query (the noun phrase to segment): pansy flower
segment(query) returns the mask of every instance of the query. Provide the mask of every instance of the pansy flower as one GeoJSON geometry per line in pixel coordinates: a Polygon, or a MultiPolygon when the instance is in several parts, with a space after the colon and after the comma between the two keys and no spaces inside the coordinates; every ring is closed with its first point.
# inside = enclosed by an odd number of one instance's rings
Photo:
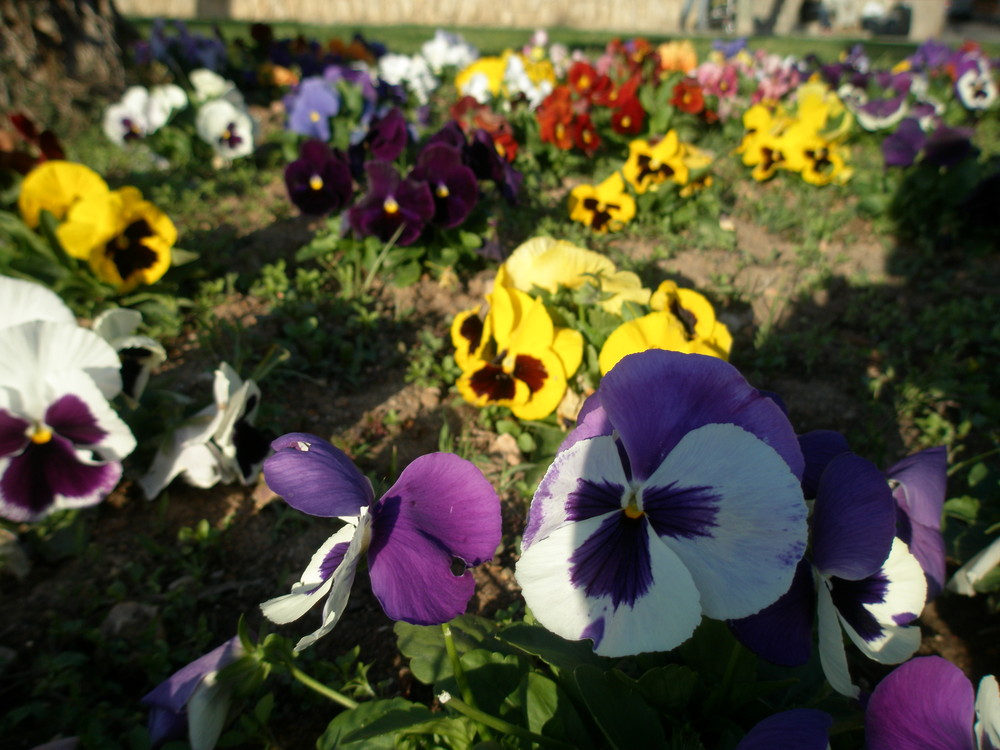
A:
{"type": "Polygon", "coordinates": [[[1000,746],[1000,688],[994,675],[983,676],[975,695],[972,684],[959,668],[939,656],[927,656],[914,659],[898,667],[878,684],[867,704],[865,716],[865,745],[871,750],[923,750],[927,748],[945,748],[949,750],[997,750],[1000,746]]]}
{"type": "Polygon", "coordinates": [[[137,404],[148,383],[151,372],[166,360],[166,351],[160,343],[150,337],[136,333],[142,321],[142,316],[139,311],[126,308],[111,308],[99,314],[93,321],[92,330],[110,344],[118,354],[121,360],[122,393],[128,404],[134,408],[137,404]]]}
{"type": "Polygon", "coordinates": [[[723,619],[738,611],[750,615],[774,602],[787,589],[806,544],[806,510],[798,480],[804,464],[792,427],[779,407],[748,384],[732,366],[715,358],[653,350],[626,357],[605,377],[539,485],[531,504],[516,575],[528,607],[542,625],[566,639],[592,639],[596,653],[613,657],[671,649],[688,639],[704,615],[723,619]]]}
{"type": "Polygon", "coordinates": [[[907,167],[912,165],[925,146],[927,138],[917,118],[909,117],[900,122],[896,130],[883,140],[881,147],[886,167],[907,167]]]}
{"type": "Polygon", "coordinates": [[[769,661],[785,665],[805,664],[811,651],[812,623],[817,618],[820,660],[829,684],[840,694],[857,698],[860,690],[851,682],[842,632],[868,657],[883,664],[896,664],[910,657],[920,644],[920,628],[912,625],[926,601],[926,583],[921,566],[902,540],[895,537],[896,509],[888,482],[872,463],[850,452],[843,437],[831,431],[815,431],[799,438],[807,461],[802,487],[806,498],[815,497],[811,527],[811,559],[803,561],[788,592],[761,613],[729,624],[741,642],[769,661]]]}
{"type": "Polygon", "coordinates": [[[642,132],[645,122],[646,112],[636,95],[622,100],[613,112],[611,118],[612,129],[617,133],[624,135],[634,135],[642,132]]]}
{"type": "Polygon", "coordinates": [[[457,384],[458,390],[467,401],[478,406],[493,404],[509,407],[518,418],[529,420],[543,419],[555,410],[565,395],[569,378],[579,366],[582,359],[583,343],[582,335],[576,330],[555,327],[542,301],[506,285],[502,266],[490,297],[490,327],[493,341],[469,356],[457,384]]]}
{"type": "Polygon", "coordinates": [[[316,517],[339,517],[347,523],[318,549],[290,593],[261,604],[265,617],[281,625],[298,619],[325,597],[321,627],[298,642],[296,650],[304,649],[334,628],[343,613],[361,556],[366,555],[372,591],[389,618],[419,625],[443,624],[463,613],[476,585],[470,569],[492,558],[501,538],[500,502],[494,489],[475,465],[450,453],[435,453],[419,457],[404,469],[395,484],[377,501],[370,483],[343,453],[318,436],[294,432],[272,442],[274,453],[265,463],[264,474],[269,487],[295,509],[316,517]]]}
{"type": "Polygon", "coordinates": [[[571,220],[580,222],[600,233],[619,230],[635,216],[636,210],[635,200],[625,192],[625,183],[620,173],[616,172],[596,186],[587,184],[577,186],[571,190],[569,201],[569,211],[571,220]]]}
{"type": "Polygon", "coordinates": [[[593,91],[597,82],[599,76],[590,63],[584,60],[575,60],[567,72],[567,82],[571,90],[583,98],[589,98],[593,91]]]}
{"type": "Polygon", "coordinates": [[[140,703],[150,708],[148,727],[151,744],[155,747],[171,740],[186,738],[193,750],[210,750],[215,747],[227,720],[232,696],[230,687],[218,679],[218,673],[225,667],[241,658],[244,652],[239,637],[234,637],[181,669],[140,699],[140,703]]]}
{"type": "Polygon", "coordinates": [[[734,750],[828,750],[830,732],[833,722],[833,717],[825,711],[806,708],[800,708],[779,712],[757,723],[744,737],[734,750]]]}
{"type": "Polygon", "coordinates": [[[578,289],[587,284],[594,286],[599,296],[598,304],[608,312],[619,314],[625,301],[641,304],[649,303],[650,290],[642,286],[641,279],[634,272],[618,270],[613,262],[602,254],[576,246],[567,241],[543,237],[537,237],[524,242],[514,250],[504,263],[506,282],[523,292],[531,293],[535,287],[554,294],[561,288],[578,289]]]}
{"type": "Polygon", "coordinates": [[[200,138],[211,146],[217,155],[224,161],[229,161],[249,155],[254,152],[255,122],[244,108],[236,105],[226,99],[213,99],[200,106],[196,115],[196,130],[200,138]]]}
{"type": "Polygon", "coordinates": [[[323,141],[311,139],[304,142],[300,147],[298,159],[289,163],[284,170],[285,183],[291,200],[304,214],[318,215],[339,212],[349,204],[353,196],[353,182],[347,158],[340,150],[332,150],[323,141]]]}
{"type": "Polygon", "coordinates": [[[18,208],[25,223],[30,227],[34,228],[38,226],[40,214],[43,210],[48,211],[58,220],[62,220],[75,203],[84,198],[90,198],[109,193],[109,188],[103,178],[91,169],[83,165],[60,160],[49,160],[39,165],[29,172],[22,182],[18,199],[18,208]]]}
{"type": "Polygon", "coordinates": [[[286,108],[288,112],[288,120],[287,127],[289,131],[322,141],[329,141],[331,135],[330,118],[336,116],[340,109],[340,96],[334,87],[322,76],[312,76],[302,80],[296,88],[295,92],[286,98],[286,108]]]}
{"type": "MultiPolygon", "coordinates": [[[[122,474],[121,461],[135,448],[135,440],[127,425],[116,415],[92,379],[79,369],[47,372],[35,371],[37,380],[21,383],[19,387],[0,385],[0,516],[19,522],[34,522],[59,509],[88,507],[97,504],[115,488],[122,474]]],[[[8,342],[28,323],[0,331],[0,352],[9,349],[8,342]]]]}
{"type": "Polygon", "coordinates": [[[690,114],[700,114],[705,108],[704,93],[700,84],[696,79],[684,78],[675,85],[670,103],[680,111],[690,114]]]}
{"type": "Polygon", "coordinates": [[[432,194],[435,210],[431,220],[435,225],[445,228],[451,228],[462,224],[474,207],[478,199],[478,184],[474,172],[462,162],[462,154],[460,150],[444,143],[437,143],[425,146],[418,157],[416,165],[409,175],[409,179],[427,184],[432,194]]]}
{"type": "Polygon", "coordinates": [[[656,49],[661,75],[673,72],[689,73],[697,67],[697,52],[690,40],[674,40],[660,44],[656,49]]]}
{"type": "Polygon", "coordinates": [[[254,426],[261,395],[259,388],[253,380],[243,381],[230,365],[223,362],[215,372],[213,386],[214,404],[204,408],[172,432],[156,455],[148,472],[138,481],[146,497],[152,501],[175,477],[180,476],[190,485],[203,488],[213,487],[216,483],[239,481],[246,485],[255,481],[268,451],[268,437],[254,426]]]}
{"type": "Polygon", "coordinates": [[[492,180],[508,203],[514,205],[523,182],[523,174],[514,168],[500,152],[501,142],[496,141],[486,130],[480,128],[474,132],[467,151],[469,166],[479,180],[492,180]]]}
{"type": "Polygon", "coordinates": [[[967,109],[978,111],[989,109],[997,101],[997,86],[990,69],[990,61],[974,56],[969,56],[956,69],[955,91],[960,101],[967,109]]]}
{"type": "Polygon", "coordinates": [[[117,287],[120,292],[127,292],[142,284],[151,284],[160,279],[170,266],[172,249],[177,237],[176,228],[168,216],[153,204],[145,199],[136,187],[128,186],[107,194],[100,194],[78,201],[70,210],[65,221],[55,230],[60,243],[70,256],[87,261],[97,277],[117,287]]]}
{"type": "Polygon", "coordinates": [[[121,145],[139,140],[156,131],[167,123],[173,113],[187,106],[188,101],[183,89],[173,84],[168,84],[148,89],[142,86],[129,87],[119,101],[109,106],[104,115],[103,124],[104,132],[112,142],[121,145]]]}
{"type": "Polygon", "coordinates": [[[427,222],[434,216],[436,208],[431,190],[427,183],[409,179],[402,179],[392,164],[382,161],[369,161],[365,165],[368,181],[368,193],[348,211],[348,220],[353,232],[362,237],[373,235],[386,242],[399,230],[397,244],[403,246],[411,244],[419,238],[427,222]]]}
{"type": "Polygon", "coordinates": [[[640,194],[656,189],[663,183],[669,180],[679,185],[685,185],[688,180],[688,168],[686,163],[684,146],[680,143],[676,130],[669,130],[664,137],[653,143],[639,139],[631,141],[629,145],[629,154],[622,168],[622,173],[625,179],[640,194]]]}
{"type": "Polygon", "coordinates": [[[732,336],[725,325],[717,320],[711,303],[702,295],[694,290],[679,288],[674,281],[664,281],[651,297],[650,304],[654,311],[648,315],[625,322],[609,335],[599,354],[599,363],[602,375],[607,373],[623,358],[629,354],[655,348],[718,357],[727,361],[732,344],[732,336]]]}

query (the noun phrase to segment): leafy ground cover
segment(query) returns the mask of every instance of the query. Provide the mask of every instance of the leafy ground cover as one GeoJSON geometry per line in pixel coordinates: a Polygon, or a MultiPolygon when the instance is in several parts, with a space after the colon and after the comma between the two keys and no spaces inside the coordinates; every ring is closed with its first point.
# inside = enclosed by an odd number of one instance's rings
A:
{"type": "MultiPolygon", "coordinates": [[[[855,452],[880,470],[924,449],[945,446],[949,465],[942,529],[948,576],[992,541],[1000,514],[997,287],[996,162],[1000,144],[996,105],[969,112],[951,92],[940,124],[969,128],[973,145],[948,131],[946,144],[966,158],[944,163],[922,144],[909,164],[889,169],[883,142],[892,129],[830,137],[818,186],[791,169],[753,177],[751,101],[718,122],[691,110],[675,87],[689,76],[663,66],[639,96],[649,125],[630,133],[615,108],[588,110],[600,148],[558,143],[555,101],[523,89],[517,106],[470,111],[469,118],[504,115],[510,131],[494,123],[491,145],[512,132],[521,182],[516,203],[505,200],[503,176],[478,186],[479,203],[458,226],[435,227],[408,243],[401,224],[370,230],[346,208],[309,216],[291,203],[284,172],[306,138],[285,128],[291,88],[277,77],[239,80],[259,129],[253,153],[222,158],[181,124],[122,150],[96,125],[79,135],[59,132],[68,160],[91,166],[113,189],[132,185],[170,217],[178,232],[173,267],[155,283],[126,291],[57,255],[50,264],[25,261],[73,240],[43,220],[37,233],[19,225],[16,182],[7,194],[0,258],[6,273],[53,286],[86,324],[113,303],[143,312],[144,330],[166,350],[135,410],[118,410],[137,440],[121,481],[95,508],[57,511],[32,522],[4,521],[1,693],[8,707],[0,728],[11,747],[32,747],[58,736],[78,736],[82,747],[150,747],[141,695],[241,629],[251,658],[224,675],[239,684],[219,746],[420,747],[524,746],[734,748],[760,719],[790,708],[822,709],[834,717],[833,747],[861,747],[866,740],[862,710],[827,684],[818,656],[793,669],[780,670],[738,643],[719,619],[708,619],[679,647],[597,657],[588,643],[549,635],[525,606],[516,574],[532,497],[585,397],[601,384],[602,342],[619,323],[658,313],[650,293],[615,317],[602,307],[612,287],[545,290],[559,328],[580,330],[580,367],[558,409],[539,414],[513,397],[478,406],[463,387],[475,362],[453,320],[485,302],[500,310],[497,263],[531,238],[550,237],[598,252],[631,279],[622,288],[656,290],[665,279],[697,292],[732,339],[727,359],[755,387],[780,395],[796,433],[836,429],[855,452]],[[212,400],[212,374],[222,361],[260,386],[255,426],[267,440],[294,431],[330,439],[383,492],[421,455],[446,450],[472,462],[495,488],[502,512],[501,540],[491,561],[473,569],[476,585],[467,613],[442,630],[387,619],[377,584],[359,574],[336,629],[295,656],[294,642],[315,630],[318,614],[279,627],[263,617],[258,605],[287,590],[332,531],[331,520],[299,514],[251,471],[245,481],[194,487],[177,480],[148,500],[140,483],[172,429],[212,400]],[[673,176],[660,191],[620,190],[636,207],[632,219],[599,191],[608,175],[624,173],[634,140],[662,148],[670,131],[682,145],[646,156],[704,185],[686,197],[673,176]],[[833,164],[844,148],[851,175],[833,164]],[[582,222],[569,217],[593,200],[582,222]]],[[[940,654],[975,682],[999,671],[995,570],[971,598],[949,591],[928,603],[920,619],[919,655],[940,654]]],[[[326,140],[348,151],[363,104],[345,88],[326,140]]],[[[851,651],[851,680],[868,692],[900,661],[876,664],[851,651]]],[[[460,96],[444,75],[427,102],[439,118],[460,96]]],[[[135,70],[147,85],[191,72],[176,64],[135,70]]],[[[805,119],[805,95],[786,98],[807,76],[782,92],[787,117],[805,119]]],[[[824,93],[825,133],[837,131],[847,118],[824,93]]],[[[222,70],[234,77],[253,45],[245,38],[222,70]]],[[[774,59],[774,81],[800,68],[774,59]]],[[[416,116],[419,95],[410,90],[401,109],[416,116]]],[[[413,54],[402,37],[388,49],[413,54]]],[[[440,124],[426,124],[419,143],[440,124]]],[[[635,45],[608,54],[633,55],[635,45]]]]}

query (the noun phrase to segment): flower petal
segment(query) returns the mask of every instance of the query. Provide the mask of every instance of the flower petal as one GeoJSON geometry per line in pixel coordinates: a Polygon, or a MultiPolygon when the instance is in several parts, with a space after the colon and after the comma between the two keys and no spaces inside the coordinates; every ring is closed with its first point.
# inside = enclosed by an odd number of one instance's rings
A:
{"type": "MultiPolygon", "coordinates": [[[[630,603],[614,604],[614,592],[588,597],[583,581],[574,580],[574,557],[594,539],[602,525],[625,516],[617,513],[613,516],[599,516],[562,527],[524,551],[517,565],[516,576],[527,604],[536,619],[548,629],[565,638],[575,640],[590,638],[598,655],[621,656],[653,651],[668,651],[688,639],[700,622],[701,614],[698,591],[686,568],[676,555],[643,525],[646,531],[632,542],[642,545],[648,572],[631,571],[630,575],[644,577],[644,592],[630,603]]],[[[634,561],[637,550],[622,547],[602,549],[592,545],[591,553],[605,555],[605,564],[621,570],[629,560],[634,561]]]]}
{"type": "Polygon", "coordinates": [[[975,734],[979,743],[980,750],[1000,750],[1000,687],[995,676],[988,675],[980,681],[976,697],[975,708],[977,720],[975,726],[975,734]]]}
{"type": "Polygon", "coordinates": [[[240,656],[243,650],[238,637],[233,637],[213,650],[185,666],[140,699],[143,705],[160,707],[175,712],[181,711],[205,675],[210,672],[217,671],[240,656]]]}
{"type": "Polygon", "coordinates": [[[972,730],[974,706],[973,687],[959,668],[937,655],[913,659],[895,669],[876,686],[866,709],[865,736],[869,750],[924,750],[928,748],[946,748],[950,750],[974,750],[972,730]]]}
{"type": "Polygon", "coordinates": [[[826,712],[816,709],[801,708],[780,712],[761,721],[747,733],[737,746],[735,750],[826,750],[829,746],[829,731],[833,722],[832,716],[826,712]]]}
{"type": "Polygon", "coordinates": [[[803,461],[797,440],[789,422],[778,406],[751,387],[734,367],[717,358],[658,350],[651,350],[626,357],[603,379],[598,394],[611,422],[620,434],[631,462],[634,478],[644,479],[650,476],[679,441],[691,430],[709,423],[730,423],[739,426],[769,444],[782,457],[796,477],[801,477],[803,461]]]}
{"type": "Polygon", "coordinates": [[[46,320],[58,323],[76,325],[76,318],[70,310],[56,293],[37,283],[0,276],[0,298],[3,302],[0,326],[8,327],[35,320],[46,320]]]}
{"type": "Polygon", "coordinates": [[[826,580],[817,574],[818,579],[816,584],[818,601],[817,618],[818,647],[821,665],[825,676],[831,687],[840,694],[852,698],[857,698],[860,694],[860,689],[852,683],[848,665],[840,619],[830,593],[826,580]]]}
{"type": "Polygon", "coordinates": [[[654,473],[644,482],[643,503],[656,534],[684,561],[700,591],[703,611],[710,617],[722,619],[748,616],[773,603],[788,590],[806,545],[806,508],[798,481],[780,455],[764,441],[734,424],[709,424],[692,430],[679,441],[654,473]]]}
{"type": "Polygon", "coordinates": [[[850,452],[850,447],[845,437],[840,433],[833,430],[815,430],[799,435],[798,439],[805,461],[805,466],[802,481],[804,495],[808,499],[815,499],[820,479],[825,469],[831,460],[842,453],[850,452]]]}
{"type": "Polygon", "coordinates": [[[406,467],[395,484],[373,508],[372,539],[369,555],[369,567],[373,591],[390,618],[417,624],[440,624],[464,612],[475,586],[474,578],[466,569],[492,557],[501,540],[501,520],[499,499],[493,487],[473,464],[452,454],[436,453],[420,457],[406,467]],[[461,562],[462,574],[453,574],[453,566],[458,569],[461,562]]]}
{"type": "Polygon", "coordinates": [[[947,584],[948,589],[967,596],[973,596],[977,593],[974,584],[1000,564],[1000,537],[996,537],[992,543],[968,560],[962,567],[957,570],[947,584]]]}
{"type": "Polygon", "coordinates": [[[937,446],[908,456],[886,470],[885,476],[899,484],[893,491],[894,497],[913,521],[929,528],[940,529],[942,509],[946,494],[947,466],[947,451],[945,446],[937,446]]]}
{"type": "Polygon", "coordinates": [[[354,465],[346,455],[318,436],[305,433],[289,433],[272,442],[275,453],[264,462],[264,477],[269,487],[293,507],[307,514],[322,517],[335,517],[357,515],[361,509],[370,505],[374,497],[370,482],[354,465]]]}

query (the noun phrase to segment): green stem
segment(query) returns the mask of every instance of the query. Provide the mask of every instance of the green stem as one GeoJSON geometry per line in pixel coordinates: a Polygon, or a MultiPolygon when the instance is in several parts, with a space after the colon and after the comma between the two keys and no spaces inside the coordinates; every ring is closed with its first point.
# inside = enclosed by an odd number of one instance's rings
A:
{"type": "Polygon", "coordinates": [[[383,263],[389,252],[400,236],[406,225],[404,222],[398,227],[396,231],[385,245],[376,258],[367,276],[364,281],[361,289],[362,293],[367,292],[373,280],[375,275],[383,263]]]}
{"type": "Polygon", "coordinates": [[[1000,445],[983,453],[965,460],[950,467],[947,472],[947,476],[951,476],[963,468],[999,452],[1000,452],[1000,445]]]}
{"type": "Polygon", "coordinates": [[[456,646],[454,642],[449,623],[443,623],[441,627],[444,639],[445,646],[451,663],[452,669],[462,695],[463,700],[472,707],[476,705],[472,691],[467,676],[462,668],[456,646]]]}
{"type": "Polygon", "coordinates": [[[734,640],[733,646],[722,681],[722,689],[720,695],[720,705],[728,700],[731,689],[736,666],[740,656],[741,645],[734,640]]]}
{"type": "Polygon", "coordinates": [[[319,694],[348,709],[355,709],[359,704],[355,701],[332,689],[316,680],[295,666],[290,666],[291,674],[301,683],[319,694]]]}
{"type": "Polygon", "coordinates": [[[439,701],[474,721],[508,735],[513,735],[540,745],[567,750],[573,750],[574,746],[558,740],[540,735],[496,717],[486,713],[447,693],[442,692],[438,697],[439,701]]]}

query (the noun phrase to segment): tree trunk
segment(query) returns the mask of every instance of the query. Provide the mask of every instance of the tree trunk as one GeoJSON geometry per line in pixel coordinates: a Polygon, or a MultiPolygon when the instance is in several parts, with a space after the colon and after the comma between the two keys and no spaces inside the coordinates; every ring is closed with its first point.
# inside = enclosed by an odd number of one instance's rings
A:
{"type": "Polygon", "coordinates": [[[118,96],[124,88],[125,79],[120,41],[129,37],[131,29],[110,0],[0,0],[0,112],[26,111],[42,126],[56,117],[77,121],[80,114],[91,115],[100,109],[108,98],[118,96]]]}

